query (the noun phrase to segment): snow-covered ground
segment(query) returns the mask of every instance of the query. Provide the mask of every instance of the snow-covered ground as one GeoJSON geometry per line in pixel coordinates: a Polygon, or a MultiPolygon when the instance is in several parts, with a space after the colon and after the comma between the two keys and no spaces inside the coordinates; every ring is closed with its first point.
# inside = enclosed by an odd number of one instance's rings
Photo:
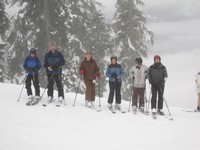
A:
{"type": "MultiPolygon", "coordinates": [[[[146,116],[142,114],[135,115],[128,112],[124,114],[120,113],[112,114],[106,107],[106,99],[101,97],[102,107],[102,111],[99,112],[83,107],[84,99],[84,95],[78,95],[77,99],[76,106],[72,106],[75,96],[73,93],[67,93],[65,94],[67,105],[59,108],[52,104],[46,107],[42,106],[46,98],[46,94],[42,102],[35,106],[27,106],[25,105],[27,97],[25,90],[23,93],[19,103],[17,100],[22,86],[10,84],[1,84],[0,85],[0,150],[62,150],[66,149],[71,150],[122,150],[122,149],[127,150],[170,150],[199,150],[200,144],[199,140],[200,130],[200,113],[190,113],[181,111],[184,108],[176,107],[170,107],[170,109],[174,118],[174,121],[170,121],[164,117],[158,116],[158,120],[153,120],[151,116],[146,116]]],[[[127,109],[128,103],[123,101],[123,109],[127,109]]],[[[167,115],[167,111],[165,108],[165,112],[167,115]]],[[[96,101],[98,104],[98,97],[96,101]]]]}

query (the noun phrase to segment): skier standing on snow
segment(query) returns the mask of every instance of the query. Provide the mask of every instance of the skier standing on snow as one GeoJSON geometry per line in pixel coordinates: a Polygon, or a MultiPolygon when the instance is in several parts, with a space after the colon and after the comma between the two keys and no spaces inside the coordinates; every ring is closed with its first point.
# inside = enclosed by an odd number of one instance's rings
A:
{"type": "Polygon", "coordinates": [[[136,113],[137,111],[137,102],[139,96],[139,108],[143,113],[144,111],[144,94],[146,86],[146,81],[147,77],[148,67],[147,67],[144,65],[142,65],[142,58],[139,57],[135,59],[135,61],[136,65],[131,68],[130,71],[131,76],[133,80],[133,91],[132,104],[133,112],[136,113]]]}
{"type": "Polygon", "coordinates": [[[165,82],[168,76],[166,68],[161,62],[161,57],[159,55],[155,55],[154,58],[154,64],[149,67],[148,75],[149,81],[149,82],[151,85],[152,98],[151,99],[151,107],[153,115],[156,115],[156,110],[157,96],[157,92],[158,94],[158,108],[157,113],[161,115],[164,115],[163,108],[163,96],[164,92],[165,82]]]}
{"type": "Polygon", "coordinates": [[[65,65],[65,60],[61,52],[56,49],[56,44],[55,42],[51,42],[50,45],[50,50],[45,54],[44,65],[45,69],[46,67],[46,71],[48,79],[48,87],[47,85],[48,90],[47,92],[48,96],[48,100],[50,103],[53,99],[53,91],[54,81],[56,82],[58,90],[58,102],[61,103],[64,101],[64,94],[62,82],[61,76],[62,72],[62,66],[65,65]]]}
{"type": "Polygon", "coordinates": [[[23,64],[24,69],[26,70],[27,76],[25,83],[26,85],[27,93],[29,100],[27,103],[27,105],[30,105],[36,102],[40,100],[40,89],[38,76],[38,72],[41,68],[41,64],[39,59],[36,55],[36,50],[35,48],[31,48],[30,51],[30,53],[26,58],[23,64]],[[33,83],[35,90],[35,102],[34,101],[34,97],[32,93],[31,85],[31,81],[33,81],[33,83]]]}
{"type": "Polygon", "coordinates": [[[91,107],[95,108],[95,89],[96,75],[98,79],[101,79],[101,76],[98,65],[97,64],[93,57],[91,52],[86,52],[84,58],[84,59],[81,63],[79,73],[84,76],[83,77],[85,84],[86,88],[85,95],[85,102],[87,107],[91,107]]]}
{"type": "Polygon", "coordinates": [[[196,81],[195,79],[196,85],[196,91],[198,96],[197,107],[197,111],[200,111],[200,71],[199,71],[196,76],[196,81]]]}
{"type": "Polygon", "coordinates": [[[119,110],[121,110],[121,89],[122,81],[122,77],[124,74],[124,72],[121,65],[117,63],[117,58],[116,56],[112,56],[111,59],[111,63],[107,68],[106,75],[109,79],[109,85],[110,91],[108,99],[108,105],[109,109],[112,109],[112,106],[114,95],[115,92],[115,101],[116,99],[115,104],[116,102],[115,108],[119,110]]]}

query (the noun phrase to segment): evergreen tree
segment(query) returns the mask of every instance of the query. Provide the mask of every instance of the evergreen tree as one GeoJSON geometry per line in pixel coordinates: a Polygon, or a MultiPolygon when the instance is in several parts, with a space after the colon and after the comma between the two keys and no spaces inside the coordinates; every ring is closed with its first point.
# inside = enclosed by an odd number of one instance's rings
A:
{"type": "Polygon", "coordinates": [[[5,11],[5,1],[0,1],[0,70],[6,70],[4,69],[6,64],[5,63],[5,53],[6,53],[5,49],[6,43],[4,43],[4,42],[6,38],[6,31],[8,30],[9,26],[9,22],[7,14],[5,11]]]}
{"type": "Polygon", "coordinates": [[[116,52],[115,52],[120,58],[122,66],[124,69],[125,73],[124,78],[125,78],[122,89],[123,97],[124,99],[128,99],[131,95],[132,80],[129,74],[129,72],[130,68],[134,65],[135,61],[134,61],[137,56],[142,56],[146,57],[147,55],[147,43],[150,42],[153,44],[153,33],[147,29],[146,23],[146,19],[142,12],[139,8],[139,6],[143,6],[145,4],[140,0],[117,0],[116,7],[116,11],[113,20],[112,26],[115,34],[115,38],[116,52]]]}
{"type": "MultiPolygon", "coordinates": [[[[13,22],[12,29],[9,36],[8,40],[10,48],[9,55],[9,71],[10,79],[13,79],[13,83],[17,81],[18,76],[20,76],[23,71],[22,66],[23,61],[25,57],[29,52],[28,50],[32,47],[37,47],[37,53],[42,63],[44,58],[44,54],[48,51],[48,43],[53,40],[57,43],[59,51],[61,50],[66,60],[66,64],[63,68],[63,79],[64,87],[65,91],[76,91],[76,86],[79,80],[79,65],[83,58],[85,51],[90,51],[94,54],[96,54],[97,61],[100,66],[103,75],[104,66],[103,59],[105,55],[105,51],[108,47],[109,43],[109,34],[105,24],[105,20],[102,14],[100,9],[97,9],[97,3],[93,0],[46,0],[42,1],[36,0],[14,0],[13,5],[19,4],[21,8],[17,16],[13,22]]],[[[42,69],[42,75],[40,80],[43,87],[45,87],[47,83],[46,76],[45,69],[42,69]]],[[[105,91],[105,80],[104,78],[101,85],[105,91]]],[[[83,93],[83,89],[79,91],[83,93]]]]}

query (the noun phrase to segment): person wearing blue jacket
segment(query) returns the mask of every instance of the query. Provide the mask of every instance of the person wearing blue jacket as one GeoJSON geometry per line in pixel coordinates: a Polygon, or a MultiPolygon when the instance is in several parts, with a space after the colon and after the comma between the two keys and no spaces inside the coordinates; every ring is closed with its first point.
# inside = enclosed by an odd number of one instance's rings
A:
{"type": "Polygon", "coordinates": [[[58,102],[63,102],[64,98],[64,94],[62,82],[61,78],[62,70],[62,66],[65,65],[65,60],[61,52],[56,49],[56,44],[55,42],[51,42],[50,45],[50,50],[45,54],[44,65],[45,69],[46,67],[46,71],[48,79],[48,92],[47,90],[48,97],[48,101],[54,100],[53,99],[53,89],[54,81],[56,82],[58,90],[58,102]]]}
{"type": "Polygon", "coordinates": [[[114,98],[114,94],[115,92],[116,105],[115,105],[116,107],[115,108],[119,110],[121,110],[121,105],[120,107],[121,101],[121,89],[122,81],[122,77],[124,74],[124,72],[121,65],[117,63],[117,58],[116,56],[112,56],[111,59],[111,63],[112,64],[108,65],[106,72],[106,75],[109,79],[109,85],[110,91],[108,99],[108,107],[111,108],[112,108],[113,98],[114,98]]]}
{"type": "Polygon", "coordinates": [[[23,64],[23,68],[26,70],[27,76],[26,80],[25,80],[27,92],[28,98],[29,96],[29,100],[27,104],[28,105],[30,105],[33,101],[34,97],[32,93],[31,85],[31,81],[33,81],[33,83],[35,90],[35,97],[36,101],[39,101],[40,97],[40,88],[39,84],[38,73],[41,68],[41,64],[39,59],[36,55],[36,50],[35,48],[31,48],[30,51],[30,53],[26,58],[23,64]]]}

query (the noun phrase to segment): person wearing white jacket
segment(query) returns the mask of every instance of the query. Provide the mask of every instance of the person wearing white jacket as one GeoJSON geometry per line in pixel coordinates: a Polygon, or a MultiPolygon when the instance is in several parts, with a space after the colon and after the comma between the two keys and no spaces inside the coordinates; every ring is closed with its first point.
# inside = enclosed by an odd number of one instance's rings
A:
{"type": "Polygon", "coordinates": [[[137,105],[137,100],[139,96],[139,108],[143,113],[144,111],[144,94],[146,86],[146,84],[145,82],[147,78],[148,68],[148,67],[142,64],[142,58],[139,57],[135,59],[136,65],[131,68],[130,71],[131,76],[133,80],[133,89],[132,104],[133,112],[136,113],[137,111],[138,106],[137,105]]]}
{"type": "Polygon", "coordinates": [[[196,91],[198,96],[197,107],[197,111],[200,111],[200,71],[199,71],[196,76],[196,81],[195,79],[196,87],[196,91]]]}

